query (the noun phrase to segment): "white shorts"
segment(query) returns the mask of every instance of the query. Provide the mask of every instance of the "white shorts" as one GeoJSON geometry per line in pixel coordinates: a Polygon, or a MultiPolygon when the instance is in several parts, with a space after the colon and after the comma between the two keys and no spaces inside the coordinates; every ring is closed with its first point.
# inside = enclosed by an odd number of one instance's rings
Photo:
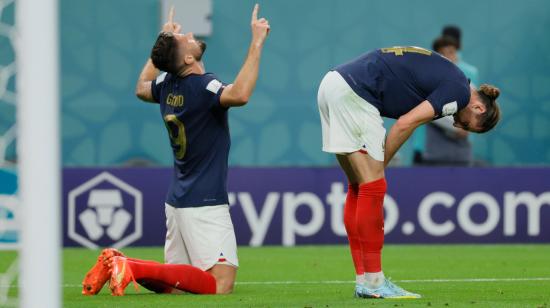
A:
{"type": "Polygon", "coordinates": [[[383,125],[383,121],[377,108],[356,94],[353,90],[338,72],[334,71],[330,71],[325,76],[320,85],[318,93],[318,105],[321,118],[322,130],[323,146],[322,150],[326,152],[340,154],[355,152],[361,150],[365,150],[374,159],[378,161],[384,161],[384,157],[385,135],[386,131],[383,125]]]}
{"type": "Polygon", "coordinates": [[[165,244],[165,263],[174,264],[190,264],[205,271],[217,264],[224,264],[238,267],[236,239],[233,226],[229,212],[229,206],[226,204],[222,205],[182,208],[177,208],[165,203],[166,223],[167,230],[165,244]]]}

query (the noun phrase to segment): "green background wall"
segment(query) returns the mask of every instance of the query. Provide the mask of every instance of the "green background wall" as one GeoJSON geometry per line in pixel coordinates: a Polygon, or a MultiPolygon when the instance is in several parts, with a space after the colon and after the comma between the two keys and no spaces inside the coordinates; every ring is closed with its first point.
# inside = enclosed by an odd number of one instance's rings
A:
{"type": "MultiPolygon", "coordinates": [[[[231,164],[247,166],[326,165],[334,164],[334,158],[320,151],[320,126],[316,104],[317,87],[325,72],[333,66],[374,48],[396,45],[414,45],[428,47],[445,24],[458,24],[463,30],[463,59],[478,67],[481,81],[495,84],[502,89],[501,105],[504,117],[495,131],[473,138],[476,156],[497,165],[546,164],[550,162],[550,31],[550,1],[538,0],[510,1],[460,1],[420,0],[367,1],[361,0],[319,1],[271,0],[261,2],[260,15],[269,18],[272,29],[264,50],[260,78],[254,95],[247,107],[230,111],[232,138],[231,164]]],[[[171,155],[165,131],[156,106],[139,102],[134,96],[134,84],[159,29],[160,4],[155,0],[61,0],[62,119],[63,161],[65,165],[120,165],[138,157],[159,164],[171,164],[171,155]]],[[[254,1],[232,0],[214,0],[212,21],[214,33],[207,41],[209,46],[205,59],[207,70],[214,72],[227,83],[232,81],[244,59],[250,38],[249,19],[254,1]]],[[[402,163],[409,163],[413,141],[408,143],[401,152],[402,163]]]]}

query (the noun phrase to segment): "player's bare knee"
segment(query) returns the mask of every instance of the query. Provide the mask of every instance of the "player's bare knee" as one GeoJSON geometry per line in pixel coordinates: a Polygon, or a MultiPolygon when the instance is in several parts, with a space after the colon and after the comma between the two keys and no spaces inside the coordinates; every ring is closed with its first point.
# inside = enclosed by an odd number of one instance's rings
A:
{"type": "Polygon", "coordinates": [[[234,281],[233,279],[223,278],[221,279],[217,279],[216,282],[217,288],[216,293],[219,294],[229,294],[233,292],[234,286],[234,281]]]}
{"type": "Polygon", "coordinates": [[[232,293],[236,276],[236,267],[228,265],[222,264],[217,264],[209,271],[214,277],[216,281],[216,294],[227,294],[232,293]]]}

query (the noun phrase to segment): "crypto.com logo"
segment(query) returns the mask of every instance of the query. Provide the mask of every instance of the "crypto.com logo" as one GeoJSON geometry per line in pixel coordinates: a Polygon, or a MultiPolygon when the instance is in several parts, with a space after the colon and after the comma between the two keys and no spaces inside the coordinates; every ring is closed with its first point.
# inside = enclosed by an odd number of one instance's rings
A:
{"type": "Polygon", "coordinates": [[[70,191],[68,198],[68,237],[88,248],[95,249],[101,246],[108,246],[116,248],[121,248],[133,242],[142,236],[142,195],[140,191],[107,172],[102,173],[70,191]]]}

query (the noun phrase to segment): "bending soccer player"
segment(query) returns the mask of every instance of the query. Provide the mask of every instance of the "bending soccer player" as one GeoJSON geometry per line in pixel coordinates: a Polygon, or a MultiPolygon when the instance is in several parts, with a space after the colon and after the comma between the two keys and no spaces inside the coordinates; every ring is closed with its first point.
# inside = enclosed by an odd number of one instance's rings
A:
{"type": "Polygon", "coordinates": [[[236,239],[229,211],[226,183],[230,142],[228,123],[228,108],[246,105],[251,96],[257,80],[262,47],[271,27],[265,18],[257,18],[259,6],[253,8],[251,24],[252,38],[247,57],[233,84],[222,83],[214,74],[206,73],[202,59],[206,47],[205,43],[195,38],[192,33],[180,34],[181,27],[172,21],[173,9],[154,45],[150,57],[142,71],[136,86],[136,94],[141,100],[159,104],[162,117],[168,131],[174,158],[174,174],[165,203],[167,233],[165,244],[165,264],[128,258],[113,249],[104,250],[97,263],[84,280],[83,294],[96,294],[109,278],[112,295],[122,295],[129,282],[136,281],[152,291],[165,293],[179,290],[202,294],[224,294],[232,292],[238,266],[236,239]],[[158,76],[158,70],[166,72],[158,76]]]}
{"type": "Polygon", "coordinates": [[[411,135],[416,128],[422,124],[444,116],[454,115],[454,125],[472,132],[483,133],[493,128],[500,119],[500,110],[496,102],[500,90],[490,85],[482,85],[479,90],[469,86],[469,82],[459,68],[439,54],[417,47],[395,47],[376,50],[365,54],[328,72],[321,82],[318,93],[318,103],[322,126],[323,151],[334,153],[349,182],[344,211],[344,223],[347,232],[356,275],[355,296],[367,298],[419,298],[420,295],[405,291],[385,278],[382,271],[381,256],[384,239],[383,202],[386,191],[384,169],[401,146],[411,135]],[[386,138],[382,117],[397,119],[386,138]]]}

